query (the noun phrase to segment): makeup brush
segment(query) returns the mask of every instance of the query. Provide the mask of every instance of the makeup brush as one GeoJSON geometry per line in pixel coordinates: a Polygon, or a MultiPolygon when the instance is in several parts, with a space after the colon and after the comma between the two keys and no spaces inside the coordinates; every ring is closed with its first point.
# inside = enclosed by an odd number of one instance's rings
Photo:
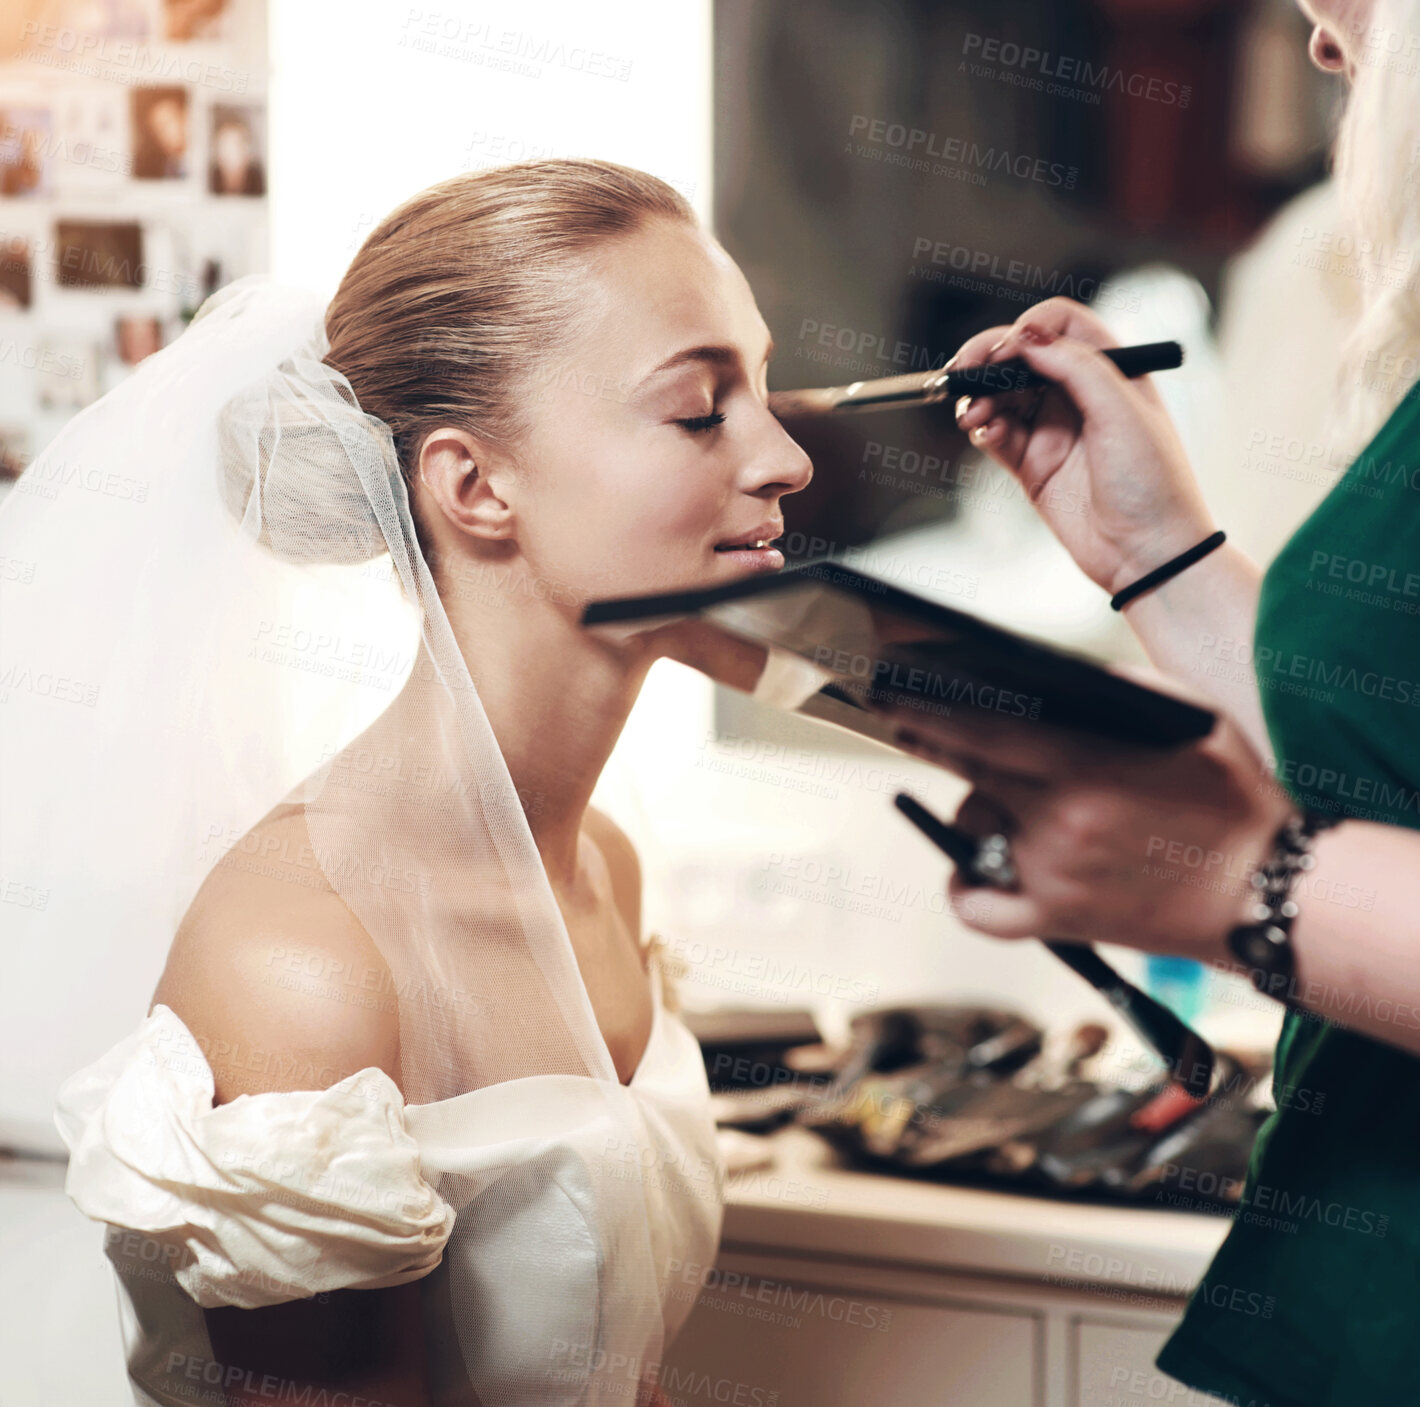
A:
{"type": "MultiPolygon", "coordinates": [[[[770,392],[768,403],[772,413],[782,418],[894,409],[956,400],[963,395],[1000,394],[1049,384],[1020,358],[959,369],[939,369],[865,381],[857,381],[844,386],[770,392]]],[[[1180,342],[1169,341],[1103,349],[1103,355],[1113,362],[1125,376],[1132,378],[1181,366],[1185,355],[1180,342]]]]}

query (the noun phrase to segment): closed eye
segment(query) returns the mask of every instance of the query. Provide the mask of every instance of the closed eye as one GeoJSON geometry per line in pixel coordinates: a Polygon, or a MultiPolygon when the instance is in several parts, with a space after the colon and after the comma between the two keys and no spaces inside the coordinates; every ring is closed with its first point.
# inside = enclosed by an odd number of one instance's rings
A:
{"type": "Polygon", "coordinates": [[[711,429],[725,421],[725,415],[720,412],[713,412],[708,415],[677,420],[675,423],[687,430],[693,432],[699,432],[711,429]]]}

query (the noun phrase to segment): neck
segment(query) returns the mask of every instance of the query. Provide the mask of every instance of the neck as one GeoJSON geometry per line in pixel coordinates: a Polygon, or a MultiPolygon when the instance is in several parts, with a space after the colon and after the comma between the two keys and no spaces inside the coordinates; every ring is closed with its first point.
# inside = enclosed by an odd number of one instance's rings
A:
{"type": "MultiPolygon", "coordinates": [[[[654,655],[642,647],[611,644],[578,625],[581,604],[558,592],[538,591],[520,561],[465,570],[454,586],[441,588],[441,598],[457,643],[509,772],[553,888],[569,888],[577,877],[581,830],[590,798],[635,703],[654,655]]],[[[415,678],[432,663],[421,637],[415,678]]]]}

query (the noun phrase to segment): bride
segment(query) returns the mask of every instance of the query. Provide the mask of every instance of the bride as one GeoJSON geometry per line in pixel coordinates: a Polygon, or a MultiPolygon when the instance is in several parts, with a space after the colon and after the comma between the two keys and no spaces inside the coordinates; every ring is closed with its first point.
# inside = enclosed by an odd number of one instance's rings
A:
{"type": "MultiPolygon", "coordinates": [[[[65,430],[50,451],[78,459],[141,444],[155,511],[133,530],[125,581],[157,616],[107,616],[101,599],[70,638],[104,654],[96,713],[133,721],[118,754],[150,744],[158,787],[130,802],[176,832],[173,867],[194,877],[174,914],[166,965],[142,1024],[63,1085],[55,1120],[71,1151],[66,1191],[108,1233],[134,1399],[141,1404],[294,1401],[484,1404],[661,1401],[660,1358],[695,1300],[680,1267],[710,1263],[720,1231],[722,1178],[699,1047],[666,999],[654,945],[641,942],[639,861],[627,836],[589,801],[665,635],[592,636],[577,624],[585,601],[724,581],[784,562],[765,542],[782,533],[781,500],[810,482],[812,464],[767,410],[768,331],[742,274],[671,186],[636,170],[591,160],[544,160],[462,175],[417,193],[365,240],[327,307],[261,278],[243,279],[211,296],[186,332],[65,430]],[[119,622],[156,634],[179,611],[206,622],[137,669],[119,622]],[[397,661],[381,643],[374,604],[407,614],[416,638],[397,661]]],[[[34,520],[60,509],[32,498],[4,524],[11,549],[34,520]]]]}

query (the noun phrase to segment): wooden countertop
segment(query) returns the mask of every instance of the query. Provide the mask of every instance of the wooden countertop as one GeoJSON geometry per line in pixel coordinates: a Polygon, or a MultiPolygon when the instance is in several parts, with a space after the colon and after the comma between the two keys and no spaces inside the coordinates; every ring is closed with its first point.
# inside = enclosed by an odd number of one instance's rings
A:
{"type": "Polygon", "coordinates": [[[1228,1217],[1184,1211],[1083,1204],[1008,1192],[958,1187],[849,1169],[823,1139],[792,1125],[763,1140],[773,1149],[773,1165],[730,1175],[722,1241],[727,1249],[815,1254],[1076,1287],[1125,1287],[1179,1300],[1191,1292],[1232,1224],[1228,1217]]]}

